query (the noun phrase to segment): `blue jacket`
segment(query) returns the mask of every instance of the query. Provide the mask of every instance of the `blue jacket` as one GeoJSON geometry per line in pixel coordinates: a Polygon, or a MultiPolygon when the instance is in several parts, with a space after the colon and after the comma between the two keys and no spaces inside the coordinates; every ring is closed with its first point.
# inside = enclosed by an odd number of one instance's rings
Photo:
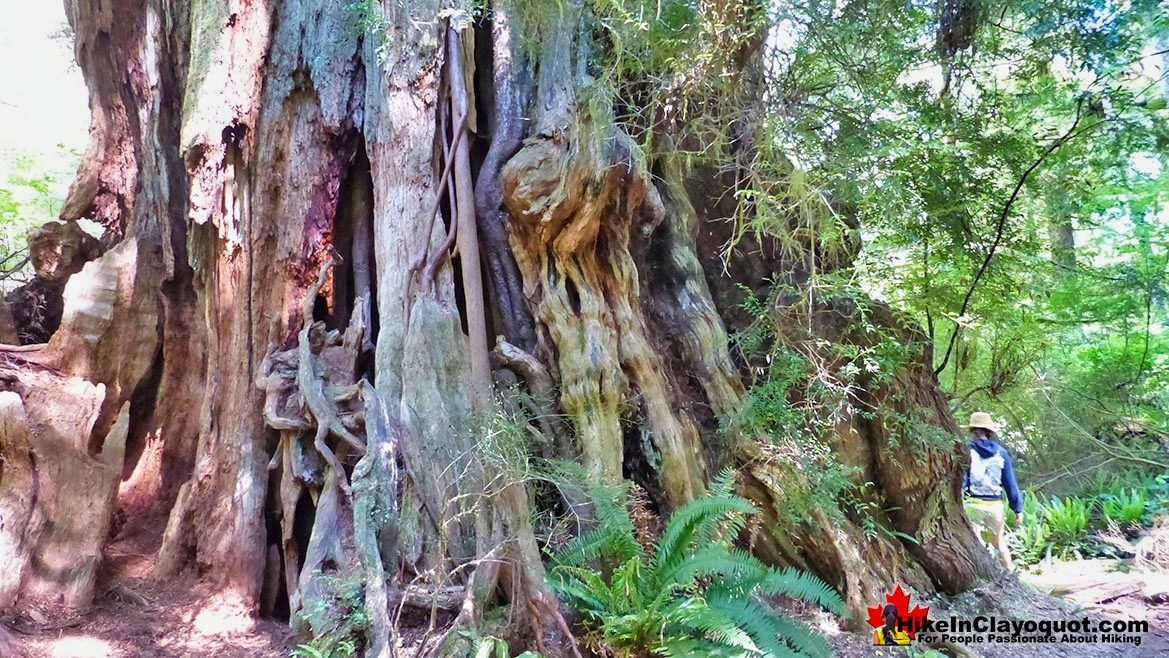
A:
{"type": "Polygon", "coordinates": [[[1022,495],[1017,482],[1010,457],[1005,448],[991,438],[981,438],[970,443],[971,463],[964,480],[963,488],[967,495],[983,499],[1000,500],[1005,491],[1010,508],[1017,513],[1021,513],[1023,506],[1022,495]]]}

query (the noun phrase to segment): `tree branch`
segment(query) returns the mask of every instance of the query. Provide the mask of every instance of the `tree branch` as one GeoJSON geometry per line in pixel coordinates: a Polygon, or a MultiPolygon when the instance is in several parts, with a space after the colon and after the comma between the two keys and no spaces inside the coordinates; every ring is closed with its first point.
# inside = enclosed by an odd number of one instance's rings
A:
{"type": "MultiPolygon", "coordinates": [[[[1061,146],[1077,136],[1107,121],[1103,120],[1094,123],[1081,130],[1076,131],[1082,117],[1082,100],[1077,106],[1076,118],[1066,132],[1048,146],[1023,174],[1017,182],[1011,194],[1000,213],[996,226],[995,237],[964,297],[956,318],[960,318],[965,315],[978,284],[986,272],[1003,239],[1006,225],[1011,210],[1031,174],[1035,172],[1051,154],[1061,146]]],[[[935,376],[940,374],[947,366],[961,328],[956,319],[954,331],[950,335],[946,351],[940,365],[934,369],[935,376]]]]}

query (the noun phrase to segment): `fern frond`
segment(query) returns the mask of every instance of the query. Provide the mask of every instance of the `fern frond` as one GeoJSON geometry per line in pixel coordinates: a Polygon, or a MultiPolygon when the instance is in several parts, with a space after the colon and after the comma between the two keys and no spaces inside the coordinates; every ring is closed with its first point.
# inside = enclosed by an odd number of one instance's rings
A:
{"type": "Polygon", "coordinates": [[[730,467],[725,467],[717,474],[712,479],[709,485],[708,495],[717,497],[734,496],[734,486],[736,479],[736,473],[734,469],[730,467]]]}
{"type": "Polygon", "coordinates": [[[774,615],[769,620],[772,628],[771,632],[784,639],[797,653],[814,658],[826,658],[832,655],[832,650],[825,640],[811,628],[799,621],[782,615],[774,615]]]}
{"type": "Polygon", "coordinates": [[[762,607],[751,598],[709,598],[706,605],[715,613],[722,615],[747,634],[758,649],[766,655],[775,657],[788,656],[793,653],[779,635],[773,632],[771,619],[775,617],[775,613],[762,607]]]}
{"type": "Polygon", "coordinates": [[[703,638],[718,645],[728,648],[735,648],[741,651],[749,644],[750,639],[735,621],[720,611],[711,609],[701,597],[691,597],[668,610],[666,616],[671,629],[670,635],[682,633],[703,638]]]}
{"type": "Polygon", "coordinates": [[[564,566],[558,566],[549,570],[546,579],[553,591],[565,599],[570,606],[588,616],[599,617],[610,612],[609,601],[613,598],[610,588],[599,575],[587,569],[564,566]]]}
{"type": "Polygon", "coordinates": [[[622,562],[637,556],[644,555],[634,535],[632,525],[625,527],[613,524],[607,524],[582,534],[571,541],[553,555],[553,563],[558,565],[579,566],[596,562],[604,558],[622,562]]]}
{"type": "Polygon", "coordinates": [[[631,610],[644,610],[647,597],[646,590],[656,591],[647,586],[648,579],[642,576],[643,566],[641,559],[635,557],[614,569],[610,579],[613,596],[621,598],[619,604],[631,610]]]}
{"type": "Polygon", "coordinates": [[[735,496],[711,496],[692,501],[675,512],[667,524],[659,543],[655,562],[659,570],[667,569],[683,558],[686,552],[698,539],[711,537],[718,525],[736,515],[740,517],[757,513],[756,509],[745,499],[735,496]]]}
{"type": "Polygon", "coordinates": [[[669,520],[651,559],[638,541],[624,497],[602,488],[593,492],[599,526],[579,536],[555,554],[547,580],[554,591],[582,614],[599,646],[623,655],[651,653],[667,657],[700,656],[707,658],[777,658],[781,656],[827,656],[827,645],[808,627],[777,614],[759,597],[781,595],[812,602],[834,612],[844,613],[844,603],[833,589],[814,576],[792,569],[776,570],[733,544],[748,516],[758,512],[747,500],[733,494],[734,472],[725,469],[711,484],[711,495],[684,505],[669,520]],[[605,567],[599,573],[592,566],[599,563],[605,567]]]}
{"type": "Polygon", "coordinates": [[[558,565],[579,566],[605,561],[608,566],[623,563],[635,557],[647,557],[636,537],[636,532],[626,506],[627,486],[595,485],[590,488],[589,495],[594,507],[596,527],[584,532],[553,554],[553,563],[558,565]]]}
{"type": "Polygon", "coordinates": [[[766,596],[786,596],[814,603],[834,614],[843,615],[847,613],[846,605],[838,593],[825,582],[811,573],[789,567],[781,570],[771,569],[759,584],[757,593],[766,596]]]}
{"type": "Polygon", "coordinates": [[[671,585],[686,586],[699,577],[708,576],[720,576],[725,584],[745,584],[745,591],[749,591],[767,575],[768,568],[755,558],[737,550],[733,552],[719,546],[711,546],[688,554],[680,561],[672,567],[658,575],[660,586],[671,585]]]}
{"type": "Polygon", "coordinates": [[[692,638],[680,638],[665,641],[653,650],[655,654],[669,657],[686,658],[761,658],[762,654],[756,651],[733,646],[729,646],[708,640],[692,638]]]}
{"type": "Polygon", "coordinates": [[[758,648],[769,656],[794,658],[804,656],[811,658],[826,658],[832,654],[826,642],[806,626],[786,617],[750,598],[732,598],[708,597],[707,604],[710,608],[732,620],[750,636],[758,648]]]}

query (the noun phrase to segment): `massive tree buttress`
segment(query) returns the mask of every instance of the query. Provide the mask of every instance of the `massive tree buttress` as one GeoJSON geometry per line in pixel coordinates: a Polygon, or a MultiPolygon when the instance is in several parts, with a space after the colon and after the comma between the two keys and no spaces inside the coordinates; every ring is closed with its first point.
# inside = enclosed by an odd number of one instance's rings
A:
{"type": "MultiPolygon", "coordinates": [[[[798,287],[819,255],[793,261],[762,249],[722,262],[735,176],[681,163],[666,120],[650,154],[614,119],[613,100],[582,92],[591,83],[590,54],[613,45],[593,34],[590,2],[552,2],[535,40],[506,0],[474,19],[435,0],[345,3],[302,0],[116,0],[98,3],[67,0],[77,59],[90,89],[91,143],[63,208],[62,221],[92,218],[103,226],[106,251],[71,278],[65,290],[63,320],[46,345],[0,351],[2,449],[0,554],[17,566],[0,578],[0,606],[25,597],[62,595],[79,606],[90,600],[114,510],[168,518],[159,553],[159,578],[193,568],[255,610],[295,612],[348,580],[358,580],[371,621],[356,634],[366,655],[388,655],[388,606],[420,595],[455,597],[451,607],[472,623],[496,590],[520,605],[532,640],[566,631],[544,582],[529,512],[536,503],[520,481],[504,479],[480,452],[491,411],[487,363],[558,420],[540,422],[545,456],[576,460],[598,480],[635,479],[664,512],[700,494],[711,472],[730,464],[769,520],[754,548],[769,559],[810,569],[838,588],[858,611],[890,583],[957,592],[991,568],[961,513],[958,443],[889,447],[890,429],[873,413],[843,418],[831,437],[832,448],[875,504],[836,514],[785,515],[785,488],[799,485],[800,469],[766,446],[775,437],[718,435],[747,396],[742,367],[730,356],[727,327],[739,329],[736,282],[758,289],[778,271],[798,287]],[[116,495],[123,476],[150,468],[149,506],[131,508],[116,495]]],[[[956,431],[929,367],[929,345],[884,310],[873,320],[897,331],[914,355],[901,373],[862,392],[862,401],[956,431]]],[[[863,344],[846,303],[804,318],[808,336],[863,344]]]]}

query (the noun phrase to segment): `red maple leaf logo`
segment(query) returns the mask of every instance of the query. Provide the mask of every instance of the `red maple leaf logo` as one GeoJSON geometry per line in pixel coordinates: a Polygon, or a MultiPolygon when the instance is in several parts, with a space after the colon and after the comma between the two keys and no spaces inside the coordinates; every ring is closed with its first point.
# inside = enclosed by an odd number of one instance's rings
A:
{"type": "MultiPolygon", "coordinates": [[[[911,639],[926,625],[928,610],[928,606],[915,605],[913,609],[909,609],[910,596],[898,585],[894,591],[885,596],[887,603],[896,606],[898,627],[905,632],[911,639]]],[[[875,607],[867,607],[868,615],[868,623],[874,628],[882,628],[885,623],[883,612],[885,606],[880,605],[875,607]]]]}

